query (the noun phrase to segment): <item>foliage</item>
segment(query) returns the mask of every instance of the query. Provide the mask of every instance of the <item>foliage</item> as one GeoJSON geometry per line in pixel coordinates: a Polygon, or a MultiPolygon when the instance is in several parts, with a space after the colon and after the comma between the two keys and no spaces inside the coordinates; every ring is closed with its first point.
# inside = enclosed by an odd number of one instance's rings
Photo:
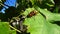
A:
{"type": "MultiPolygon", "coordinates": [[[[24,15],[26,15],[29,14],[29,12],[31,12],[32,10],[35,10],[38,9],[39,12],[42,12],[46,16],[46,19],[41,15],[41,13],[38,13],[37,15],[33,16],[31,18],[26,18],[24,22],[25,25],[28,25],[28,32],[30,32],[30,34],[37,34],[38,33],[38,34],[60,34],[60,26],[57,25],[52,23],[51,23],[51,21],[57,21],[57,20],[60,20],[59,16],[56,15],[60,15],[60,14],[54,15],[54,14],[48,11],[40,8],[36,8],[36,9],[33,8],[29,8],[24,12],[24,15]],[[59,19],[56,19],[58,17],[59,19]],[[54,18],[56,16],[56,18],[54,18]],[[50,15],[52,15],[50,16],[50,15]],[[45,14],[44,13],[45,13],[45,14]],[[52,17],[51,17],[52,16],[52,17]],[[50,19],[50,20],[49,20],[50,19]],[[57,31],[57,32],[56,32],[57,31]]],[[[35,6],[36,7],[36,6],[35,6]]]]}
{"type": "Polygon", "coordinates": [[[12,30],[11,31],[8,23],[9,22],[0,22],[0,34],[16,34],[16,31],[12,30]]]}
{"type": "MultiPolygon", "coordinates": [[[[13,17],[20,16],[21,14],[25,16],[25,19],[23,23],[24,25],[27,25],[27,32],[29,32],[30,34],[60,34],[60,26],[59,25],[60,25],[59,21],[60,22],[60,14],[58,13],[59,12],[59,8],[58,8],[59,6],[54,2],[54,0],[17,0],[18,4],[17,8],[14,9],[15,11],[14,13],[13,10],[11,10],[11,8],[9,10],[7,9],[5,14],[0,14],[1,17],[0,17],[0,19],[2,19],[2,21],[5,19],[6,19],[6,21],[8,21],[8,18],[13,18],[13,17]],[[36,10],[38,13],[36,15],[33,15],[33,16],[28,18],[27,16],[31,11],[36,10]],[[51,7],[54,7],[54,8],[51,8],[51,7]],[[10,11],[12,12],[10,13],[10,11]],[[56,4],[56,7],[55,4],[56,4]],[[51,11],[51,10],[53,10],[51,11]],[[52,11],[54,11],[52,12],[52,11]],[[11,14],[11,13],[13,13],[11,14]],[[18,13],[16,14],[16,13],[18,13]],[[11,16],[13,16],[11,17],[11,16]],[[2,18],[2,17],[4,17],[2,18]],[[56,22],[58,22],[56,23],[56,22]],[[57,6],[58,6],[58,7],[57,6]],[[15,9],[16,9],[16,10],[15,9]],[[9,12],[8,12],[9,11],[9,12]],[[17,14],[18,14],[18,15],[17,14]]],[[[16,34],[16,30],[12,30],[10,29],[8,22],[2,22],[0,23],[0,34],[9,34],[11,32],[12,34],[16,34]],[[4,33],[2,33],[4,31],[4,33]]]]}

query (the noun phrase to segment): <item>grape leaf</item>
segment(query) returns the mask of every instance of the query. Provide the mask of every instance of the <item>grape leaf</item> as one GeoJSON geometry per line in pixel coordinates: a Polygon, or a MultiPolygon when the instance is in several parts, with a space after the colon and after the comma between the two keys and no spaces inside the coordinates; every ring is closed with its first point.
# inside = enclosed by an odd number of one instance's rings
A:
{"type": "MultiPolygon", "coordinates": [[[[27,28],[29,29],[26,31],[31,33],[29,34],[60,34],[60,26],[59,26],[55,24],[53,24],[48,21],[39,13],[37,14],[36,15],[29,18],[26,18],[24,22],[24,24],[28,26],[27,28]]],[[[32,10],[36,10],[33,8],[28,8],[23,14],[28,15],[32,10]]],[[[39,8],[39,10],[40,10],[40,9],[39,8]]]]}
{"type": "Polygon", "coordinates": [[[0,34],[16,34],[16,31],[15,30],[11,30],[9,26],[8,22],[0,22],[0,34]]]}

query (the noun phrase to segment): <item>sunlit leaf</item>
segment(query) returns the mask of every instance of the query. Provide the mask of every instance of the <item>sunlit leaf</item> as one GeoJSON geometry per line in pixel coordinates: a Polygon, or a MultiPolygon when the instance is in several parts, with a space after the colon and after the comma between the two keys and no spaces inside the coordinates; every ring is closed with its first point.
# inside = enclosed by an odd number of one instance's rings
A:
{"type": "Polygon", "coordinates": [[[16,33],[15,29],[14,31],[10,29],[8,22],[0,22],[0,34],[16,34],[16,33]]]}
{"type": "Polygon", "coordinates": [[[32,4],[33,6],[36,1],[37,0],[35,0],[30,0],[32,4]]]}
{"type": "Polygon", "coordinates": [[[8,22],[0,22],[0,34],[9,34],[9,29],[10,31],[9,27],[8,22]]]}
{"type": "Polygon", "coordinates": [[[60,14],[55,13],[51,13],[50,11],[43,9],[42,9],[38,7],[36,7],[37,10],[46,16],[46,20],[51,21],[60,21],[60,14]]]}
{"type": "MultiPolygon", "coordinates": [[[[60,34],[60,27],[55,24],[53,24],[48,21],[39,13],[37,14],[36,15],[29,18],[26,18],[24,22],[25,25],[28,25],[28,32],[30,32],[30,34],[60,34]]],[[[30,8],[28,9],[23,13],[26,15],[33,10],[34,10],[34,8],[30,8]]]]}
{"type": "Polygon", "coordinates": [[[54,0],[50,0],[53,4],[54,4],[54,0]]]}

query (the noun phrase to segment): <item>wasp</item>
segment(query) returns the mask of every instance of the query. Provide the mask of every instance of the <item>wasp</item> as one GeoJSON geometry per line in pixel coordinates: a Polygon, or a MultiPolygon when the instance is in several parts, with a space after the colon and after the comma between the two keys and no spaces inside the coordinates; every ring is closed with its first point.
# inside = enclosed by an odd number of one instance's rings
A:
{"type": "Polygon", "coordinates": [[[38,12],[35,10],[31,11],[27,16],[27,17],[31,17],[36,15],[38,12]]]}

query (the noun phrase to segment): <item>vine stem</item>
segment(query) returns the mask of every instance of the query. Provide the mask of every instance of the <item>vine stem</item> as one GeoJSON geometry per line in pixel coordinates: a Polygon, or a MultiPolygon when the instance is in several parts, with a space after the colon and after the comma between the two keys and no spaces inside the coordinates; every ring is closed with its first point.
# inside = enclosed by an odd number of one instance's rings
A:
{"type": "Polygon", "coordinates": [[[10,25],[9,24],[10,27],[20,33],[21,33],[21,31],[15,28],[10,25]]]}

